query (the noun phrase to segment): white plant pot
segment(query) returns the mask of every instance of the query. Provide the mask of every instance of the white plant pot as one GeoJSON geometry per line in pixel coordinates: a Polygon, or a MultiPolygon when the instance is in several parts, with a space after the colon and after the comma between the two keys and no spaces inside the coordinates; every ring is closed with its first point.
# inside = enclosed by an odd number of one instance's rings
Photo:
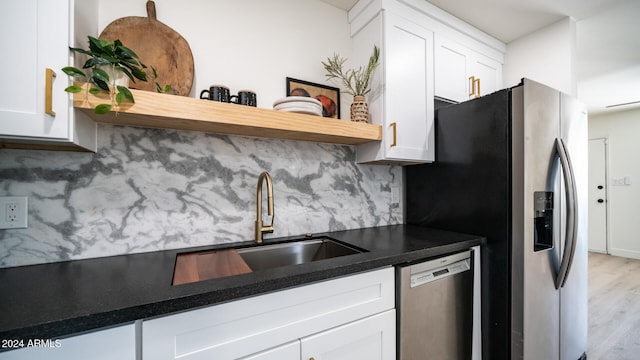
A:
{"type": "Polygon", "coordinates": [[[112,66],[101,66],[100,69],[105,71],[108,74],[110,81],[108,85],[113,87],[113,85],[118,86],[128,87],[130,79],[122,72],[118,70],[114,70],[112,66]]]}

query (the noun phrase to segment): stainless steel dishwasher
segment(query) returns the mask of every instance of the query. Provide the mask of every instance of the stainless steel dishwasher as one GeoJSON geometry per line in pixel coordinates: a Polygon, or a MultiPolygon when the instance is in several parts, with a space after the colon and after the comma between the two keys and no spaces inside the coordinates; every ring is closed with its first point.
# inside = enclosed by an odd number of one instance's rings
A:
{"type": "Polygon", "coordinates": [[[468,360],[472,358],[473,292],[473,274],[471,260],[471,251],[466,251],[428,261],[397,267],[398,349],[398,360],[468,360]]]}

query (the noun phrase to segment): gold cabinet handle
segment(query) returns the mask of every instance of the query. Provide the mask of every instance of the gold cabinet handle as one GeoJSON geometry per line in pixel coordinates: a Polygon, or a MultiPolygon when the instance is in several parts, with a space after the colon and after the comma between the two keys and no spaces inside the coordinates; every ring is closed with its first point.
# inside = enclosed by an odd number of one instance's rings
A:
{"type": "Polygon", "coordinates": [[[53,111],[52,104],[52,96],[53,80],[56,76],[56,74],[51,68],[46,68],[45,77],[45,113],[55,117],[56,113],[53,111]]]}
{"type": "Polygon", "coordinates": [[[389,125],[393,128],[393,140],[391,145],[389,146],[391,147],[395,147],[397,144],[397,127],[396,122],[394,122],[389,125]]]}
{"type": "Polygon", "coordinates": [[[475,78],[476,77],[473,76],[469,77],[469,89],[470,91],[468,95],[469,97],[474,96],[475,92],[475,78]]]}
{"type": "Polygon", "coordinates": [[[475,79],[475,76],[471,76],[470,78],[469,76],[469,84],[470,88],[469,97],[476,97],[474,98],[480,97],[481,92],[480,91],[480,78],[475,79]]]}

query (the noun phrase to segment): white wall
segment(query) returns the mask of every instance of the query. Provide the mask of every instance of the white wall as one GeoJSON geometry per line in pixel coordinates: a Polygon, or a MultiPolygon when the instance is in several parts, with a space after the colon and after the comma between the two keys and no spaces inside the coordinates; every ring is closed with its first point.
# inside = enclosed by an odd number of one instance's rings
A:
{"type": "Polygon", "coordinates": [[[576,24],[574,19],[566,18],[560,21],[526,36],[507,44],[507,50],[503,72],[503,84],[507,87],[513,86],[519,83],[521,78],[525,77],[555,88],[573,96],[577,96],[576,59],[576,24]]]}
{"type": "MultiPolygon", "coordinates": [[[[280,0],[272,1],[238,0],[229,1],[215,0],[156,0],[157,19],[181,34],[188,42],[194,57],[195,73],[191,96],[198,98],[200,91],[212,84],[223,84],[229,87],[234,94],[243,89],[251,89],[257,93],[258,107],[271,108],[274,101],[285,96],[285,76],[338,87],[338,83],[326,83],[321,62],[336,52],[348,58],[351,52],[351,43],[346,11],[317,0],[280,0]]],[[[128,16],[146,16],[145,1],[117,0],[100,0],[100,31],[115,19],[128,16]]],[[[348,96],[341,99],[342,118],[349,118],[348,107],[352,99],[348,96]]]]}
{"type": "Polygon", "coordinates": [[[589,139],[604,138],[608,139],[608,166],[607,173],[609,222],[608,227],[610,253],[613,255],[630,257],[640,259],[640,236],[638,232],[638,221],[640,217],[640,162],[638,158],[640,154],[640,142],[637,137],[640,132],[640,110],[631,110],[607,114],[591,116],[589,120],[589,139]],[[613,186],[613,179],[626,177],[631,176],[631,185],[613,186]]]}

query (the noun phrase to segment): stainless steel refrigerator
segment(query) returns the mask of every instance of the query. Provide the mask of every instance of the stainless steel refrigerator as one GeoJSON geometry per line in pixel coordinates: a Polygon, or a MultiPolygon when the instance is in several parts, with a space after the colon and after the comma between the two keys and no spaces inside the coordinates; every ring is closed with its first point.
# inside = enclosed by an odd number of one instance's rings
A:
{"type": "Polygon", "coordinates": [[[487,241],[481,249],[482,317],[482,335],[483,359],[574,360],[586,358],[587,344],[587,119],[586,108],[574,98],[534,81],[524,79],[520,85],[479,98],[436,110],[436,161],[432,164],[405,167],[405,217],[407,223],[486,236],[487,241]]]}

